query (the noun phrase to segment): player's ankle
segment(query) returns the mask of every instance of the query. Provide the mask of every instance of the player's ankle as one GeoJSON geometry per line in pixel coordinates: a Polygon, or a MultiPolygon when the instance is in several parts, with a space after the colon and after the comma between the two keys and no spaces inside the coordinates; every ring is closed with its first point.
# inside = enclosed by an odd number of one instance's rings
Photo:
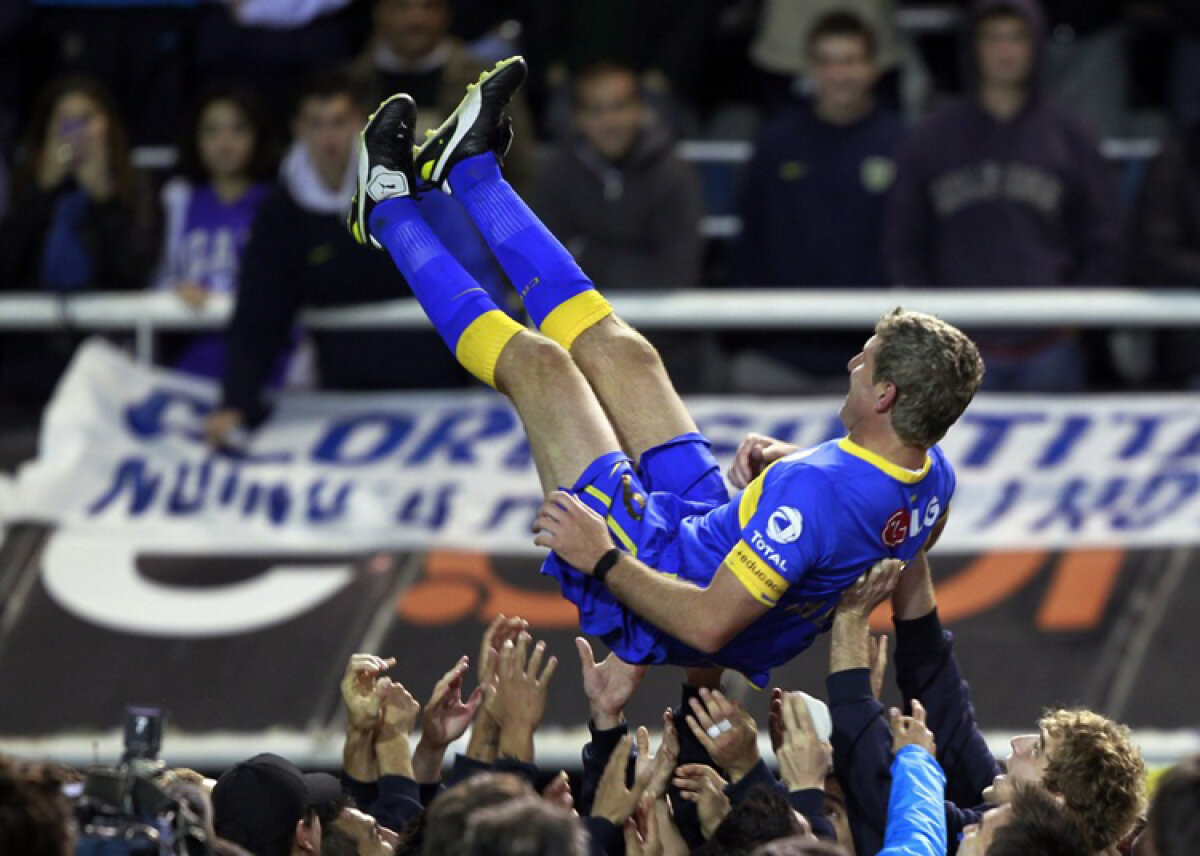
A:
{"type": "Polygon", "coordinates": [[[447,178],[453,192],[461,194],[467,192],[479,184],[491,181],[498,181],[502,179],[498,161],[494,153],[490,152],[485,152],[480,154],[470,156],[455,164],[450,169],[447,178]]]}

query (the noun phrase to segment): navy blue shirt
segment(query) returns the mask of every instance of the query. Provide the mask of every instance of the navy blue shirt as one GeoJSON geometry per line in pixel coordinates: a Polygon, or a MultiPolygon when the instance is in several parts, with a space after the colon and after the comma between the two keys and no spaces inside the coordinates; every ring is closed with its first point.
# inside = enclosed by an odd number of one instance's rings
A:
{"type": "Polygon", "coordinates": [[[886,284],[881,245],[886,195],[896,174],[894,156],[903,136],[903,124],[898,114],[878,106],[860,120],[844,126],[833,125],[817,117],[806,104],[781,113],[764,128],[744,176],[741,209],[743,231],[736,248],[730,276],[733,282],[750,286],[852,286],[879,287],[886,284]]]}

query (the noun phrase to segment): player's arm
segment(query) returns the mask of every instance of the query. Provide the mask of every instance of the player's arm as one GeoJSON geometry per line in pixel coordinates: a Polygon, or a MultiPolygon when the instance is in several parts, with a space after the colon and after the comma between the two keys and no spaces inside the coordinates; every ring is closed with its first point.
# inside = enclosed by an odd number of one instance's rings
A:
{"type": "MultiPolygon", "coordinates": [[[[708,654],[719,651],[736,635],[770,608],[751,594],[726,563],[718,570],[706,589],[658,572],[632,556],[624,553],[605,578],[605,584],[618,599],[641,617],[688,645],[708,654]]],[[[572,494],[558,490],[547,498],[534,524],[535,544],[550,548],[569,564],[589,575],[598,561],[614,546],[605,520],[572,494]]]]}
{"type": "Polygon", "coordinates": [[[909,620],[928,615],[937,607],[931,573],[928,565],[927,554],[940,537],[948,518],[948,510],[935,525],[922,548],[908,564],[909,566],[901,575],[892,598],[893,617],[898,620],[909,620]]]}

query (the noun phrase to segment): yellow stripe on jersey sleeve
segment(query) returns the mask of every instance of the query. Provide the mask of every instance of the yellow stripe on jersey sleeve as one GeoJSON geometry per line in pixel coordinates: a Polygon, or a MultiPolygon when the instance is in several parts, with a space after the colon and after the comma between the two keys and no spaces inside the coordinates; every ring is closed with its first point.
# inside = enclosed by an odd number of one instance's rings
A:
{"type": "Polygon", "coordinates": [[[769,607],[774,607],[789,587],[788,582],[768,565],[750,546],[744,539],[737,543],[724,560],[725,564],[753,597],[769,607]]]}
{"type": "Polygon", "coordinates": [[[745,528],[757,509],[763,490],[767,473],[777,462],[773,462],[758,475],[743,491],[738,508],[739,528],[745,528]]]}

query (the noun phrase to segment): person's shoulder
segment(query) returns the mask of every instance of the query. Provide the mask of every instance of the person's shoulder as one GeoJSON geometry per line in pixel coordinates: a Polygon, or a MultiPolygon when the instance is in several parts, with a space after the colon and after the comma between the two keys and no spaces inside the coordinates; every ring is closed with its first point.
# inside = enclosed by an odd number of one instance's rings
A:
{"type": "Polygon", "coordinates": [[[954,97],[939,102],[929,109],[925,116],[915,123],[911,129],[911,134],[918,137],[935,137],[940,134],[955,130],[965,125],[977,122],[979,118],[979,107],[970,99],[963,97],[954,97]]]}
{"type": "Polygon", "coordinates": [[[779,109],[764,122],[759,134],[759,143],[790,139],[796,135],[806,133],[817,123],[810,104],[800,102],[792,102],[779,109]]]}

